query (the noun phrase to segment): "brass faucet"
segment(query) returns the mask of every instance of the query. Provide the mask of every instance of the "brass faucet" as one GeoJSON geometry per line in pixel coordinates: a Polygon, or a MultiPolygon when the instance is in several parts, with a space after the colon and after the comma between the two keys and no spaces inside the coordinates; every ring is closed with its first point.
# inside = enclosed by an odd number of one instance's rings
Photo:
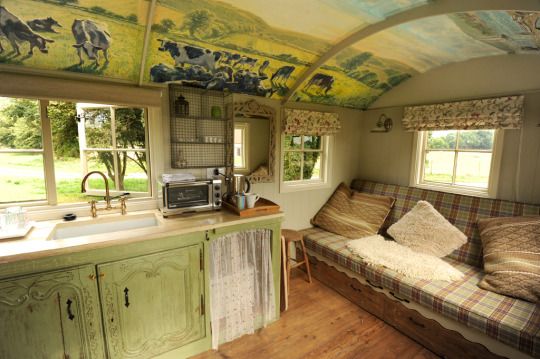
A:
{"type": "MultiPolygon", "coordinates": [[[[93,200],[89,202],[91,205],[91,214],[93,218],[97,217],[97,211],[102,210],[110,210],[118,208],[111,205],[111,199],[109,186],[107,178],[105,174],[99,171],[91,171],[84,176],[81,183],[81,193],[86,193],[86,187],[85,187],[87,179],[93,174],[99,174],[104,180],[105,186],[105,190],[106,194],[105,195],[106,207],[97,209],[97,201],[93,200]]],[[[126,204],[127,198],[122,195],[119,199],[121,214],[123,215],[127,214],[127,208],[126,204]]]]}

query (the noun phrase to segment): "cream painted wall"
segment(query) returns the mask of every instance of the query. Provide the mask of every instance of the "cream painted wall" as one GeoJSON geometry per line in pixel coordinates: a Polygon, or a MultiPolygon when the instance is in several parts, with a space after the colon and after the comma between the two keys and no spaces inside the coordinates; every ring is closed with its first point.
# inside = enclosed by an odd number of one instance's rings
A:
{"type": "Polygon", "coordinates": [[[498,194],[498,198],[534,203],[540,203],[540,126],[540,87],[540,56],[530,56],[513,56],[486,58],[442,67],[411,79],[379,99],[374,105],[375,109],[363,113],[360,134],[360,158],[358,172],[359,177],[382,182],[408,185],[411,165],[413,134],[402,131],[401,122],[403,111],[403,105],[433,103],[471,98],[479,98],[507,94],[525,94],[525,116],[522,130],[505,130],[498,194]],[[394,119],[394,129],[389,133],[369,133],[382,112],[394,119]]]}
{"type": "MultiPolygon", "coordinates": [[[[310,220],[330,196],[341,181],[348,183],[357,175],[357,165],[360,159],[358,148],[358,136],[360,132],[362,112],[355,110],[325,106],[310,105],[295,103],[286,105],[292,108],[300,108],[324,111],[333,111],[339,114],[343,127],[340,133],[334,137],[333,150],[331,154],[329,175],[330,181],[329,187],[324,189],[310,190],[281,194],[279,189],[280,141],[281,102],[274,100],[244,95],[234,95],[234,101],[245,101],[249,99],[253,99],[274,109],[276,114],[276,140],[277,144],[276,148],[275,179],[274,183],[254,184],[252,191],[279,204],[286,215],[284,224],[284,228],[299,229],[310,227],[310,220]]],[[[170,168],[170,150],[165,149],[163,172],[185,172],[170,168]]],[[[163,121],[163,140],[167,141],[169,134],[169,124],[166,114],[163,121]]],[[[164,114],[169,113],[165,94],[163,98],[162,110],[164,114]]],[[[200,177],[206,174],[202,171],[191,171],[200,177]]],[[[250,136],[257,136],[252,130],[250,136]]]]}

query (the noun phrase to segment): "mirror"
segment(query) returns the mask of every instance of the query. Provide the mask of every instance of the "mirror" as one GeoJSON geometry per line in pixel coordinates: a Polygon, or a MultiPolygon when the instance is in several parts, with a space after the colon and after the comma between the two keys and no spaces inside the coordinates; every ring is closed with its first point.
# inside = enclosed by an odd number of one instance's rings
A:
{"type": "Polygon", "coordinates": [[[256,100],[250,100],[243,102],[234,103],[234,172],[244,174],[248,176],[250,182],[255,183],[273,182],[274,178],[275,130],[275,120],[274,111],[271,107],[259,104],[256,100]]]}

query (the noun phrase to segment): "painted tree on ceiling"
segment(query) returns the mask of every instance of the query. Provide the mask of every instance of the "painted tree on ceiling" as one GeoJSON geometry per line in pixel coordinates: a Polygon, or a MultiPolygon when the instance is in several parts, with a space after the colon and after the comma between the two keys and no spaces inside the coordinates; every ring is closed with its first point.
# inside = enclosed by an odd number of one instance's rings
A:
{"type": "Polygon", "coordinates": [[[316,70],[310,67],[347,35],[399,13],[421,6],[431,6],[429,0],[367,0],[363,1],[303,0],[221,0],[39,0],[0,0],[0,62],[3,66],[79,73],[135,84],[157,85],[177,80],[186,85],[299,101],[366,109],[379,97],[412,76],[442,65],[478,57],[518,53],[540,53],[540,13],[517,11],[487,11],[465,12],[423,18],[389,28],[374,34],[338,52],[316,70]],[[149,36],[144,35],[149,26],[149,36]]]}

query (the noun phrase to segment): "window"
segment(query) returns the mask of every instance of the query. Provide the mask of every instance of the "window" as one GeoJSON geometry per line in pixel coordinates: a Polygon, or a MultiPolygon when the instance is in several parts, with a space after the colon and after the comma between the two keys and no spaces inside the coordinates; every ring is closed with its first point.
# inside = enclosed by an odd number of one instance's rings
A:
{"type": "Polygon", "coordinates": [[[42,135],[42,122],[40,114],[40,101],[24,99],[0,98],[0,202],[46,201],[46,188],[44,166],[44,155],[42,135]]]}
{"type": "Polygon", "coordinates": [[[300,189],[312,189],[315,187],[327,187],[327,161],[330,136],[293,135],[283,135],[282,152],[281,190],[284,192],[300,189]]]}
{"type": "Polygon", "coordinates": [[[147,131],[145,110],[136,108],[125,108],[108,105],[92,105],[71,103],[67,102],[0,97],[0,206],[8,206],[12,203],[23,202],[33,205],[50,205],[85,202],[89,200],[88,195],[103,196],[104,182],[98,177],[91,177],[86,185],[90,190],[85,195],[81,193],[81,178],[90,171],[97,170],[104,172],[109,179],[110,189],[119,193],[130,192],[132,196],[149,196],[150,190],[147,156],[147,131]]]}
{"type": "Polygon", "coordinates": [[[502,142],[500,138],[501,134],[495,130],[447,130],[443,131],[426,131],[417,133],[417,152],[415,156],[413,185],[423,187],[458,193],[495,196],[500,148],[502,142]]]}
{"type": "Polygon", "coordinates": [[[248,150],[247,152],[248,142],[247,144],[248,139],[249,123],[235,123],[234,128],[234,167],[236,171],[241,173],[249,171],[248,160],[248,150]]]}

